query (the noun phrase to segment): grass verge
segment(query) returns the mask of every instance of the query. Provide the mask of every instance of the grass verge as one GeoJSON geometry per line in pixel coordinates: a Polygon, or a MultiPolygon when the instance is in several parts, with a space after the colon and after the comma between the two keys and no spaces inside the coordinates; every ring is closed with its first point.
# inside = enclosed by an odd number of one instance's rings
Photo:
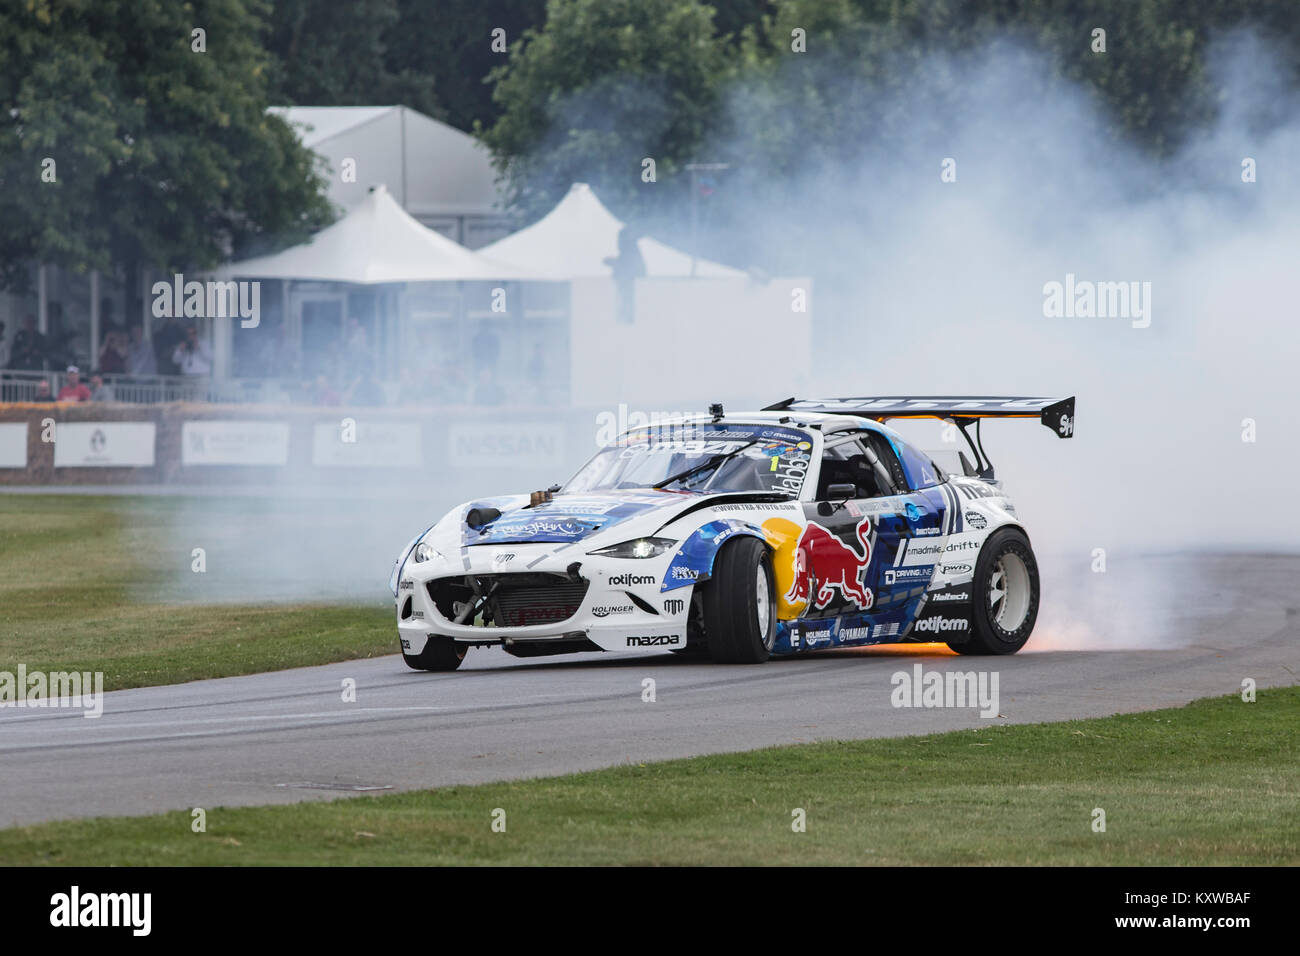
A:
{"type": "Polygon", "coordinates": [[[1083,721],[988,728],[909,738],[811,744],[618,768],[563,777],[271,807],[208,809],[206,833],[193,833],[190,813],[53,823],[0,831],[0,865],[784,864],[947,864],[1228,865],[1300,863],[1300,687],[1264,691],[1253,704],[1236,697],[1197,701],[1187,707],[1083,721]],[[792,811],[806,811],[807,832],[792,832],[792,811]],[[1093,832],[1094,809],[1106,811],[1106,832],[1093,832]],[[505,833],[491,829],[496,809],[505,811],[505,833]]]}
{"type": "MultiPolygon", "coordinates": [[[[192,503],[181,497],[134,498],[63,495],[0,495],[0,670],[13,672],[21,662],[30,670],[103,671],[107,690],[258,672],[394,653],[397,649],[390,610],[380,597],[368,607],[325,602],[284,604],[202,600],[205,576],[192,572],[191,542],[209,542],[212,552],[207,559],[217,571],[226,541],[212,541],[215,509],[249,507],[240,501],[206,503],[207,513],[195,514],[192,503]]],[[[311,519],[310,509],[290,502],[276,507],[299,508],[304,522],[311,519]]]]}

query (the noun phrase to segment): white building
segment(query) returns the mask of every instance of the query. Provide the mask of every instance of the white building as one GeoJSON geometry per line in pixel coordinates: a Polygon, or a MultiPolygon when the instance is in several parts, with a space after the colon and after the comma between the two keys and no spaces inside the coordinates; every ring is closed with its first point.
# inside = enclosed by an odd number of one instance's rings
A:
{"type": "Polygon", "coordinates": [[[329,183],[328,199],[347,210],[361,202],[373,186],[384,184],[401,207],[419,221],[472,250],[507,234],[509,229],[488,150],[473,137],[439,121],[404,106],[369,107],[271,107],[271,112],[284,118],[299,134],[302,143],[323,158],[329,183]]]}

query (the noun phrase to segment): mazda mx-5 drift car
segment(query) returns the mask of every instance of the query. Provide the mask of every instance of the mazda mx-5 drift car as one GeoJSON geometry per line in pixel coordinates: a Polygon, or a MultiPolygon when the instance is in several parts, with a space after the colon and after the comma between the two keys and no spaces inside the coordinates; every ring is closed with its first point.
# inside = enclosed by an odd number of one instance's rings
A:
{"type": "Polygon", "coordinates": [[[725,415],[717,404],[706,414],[632,429],[594,456],[567,484],[529,495],[477,499],[454,509],[404,549],[391,576],[402,652],[411,668],[439,671],[456,669],[471,646],[499,645],[519,657],[590,651],[701,653],[719,662],[747,663],[829,647],[942,641],[961,654],[1008,654],[1023,647],[1033,628],[1039,605],[1039,575],[1030,542],[984,453],[978,425],[985,418],[1037,418],[1063,438],[1074,434],[1074,398],[848,398],[812,401],[789,399],[755,413],[725,415]],[[961,429],[975,461],[959,455],[962,474],[949,474],[881,421],[903,417],[943,418],[961,429]]]}

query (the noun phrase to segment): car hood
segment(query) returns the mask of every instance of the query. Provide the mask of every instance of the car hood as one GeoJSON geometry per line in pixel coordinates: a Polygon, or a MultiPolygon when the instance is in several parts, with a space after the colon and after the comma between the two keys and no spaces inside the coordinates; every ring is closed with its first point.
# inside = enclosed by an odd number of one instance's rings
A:
{"type": "Polygon", "coordinates": [[[632,519],[645,519],[658,528],[674,514],[699,501],[703,496],[678,492],[638,490],[554,496],[551,500],[531,506],[529,495],[487,499],[467,503],[458,512],[462,546],[526,543],[567,543],[583,540],[633,522],[643,534],[645,522],[632,519]],[[466,517],[475,509],[491,518],[491,509],[501,514],[475,529],[466,524],[466,517]]]}
{"type": "Polygon", "coordinates": [[[548,501],[530,507],[530,496],[526,495],[480,499],[465,503],[448,514],[434,530],[433,538],[450,547],[466,547],[503,544],[588,542],[595,547],[653,534],[686,512],[722,502],[784,500],[783,496],[765,494],[725,492],[715,494],[640,489],[577,494],[558,494],[548,501]],[[471,528],[465,519],[475,509],[486,513],[490,520],[476,528],[471,528]],[[501,512],[498,517],[491,517],[490,509],[501,512]]]}

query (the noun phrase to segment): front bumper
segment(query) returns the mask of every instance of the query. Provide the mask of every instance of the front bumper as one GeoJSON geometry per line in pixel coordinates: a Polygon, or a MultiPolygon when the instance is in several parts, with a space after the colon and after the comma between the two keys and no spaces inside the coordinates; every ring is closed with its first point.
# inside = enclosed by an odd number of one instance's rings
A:
{"type": "Polygon", "coordinates": [[[685,647],[692,586],[661,590],[673,553],[645,560],[597,557],[545,544],[468,547],[440,559],[402,567],[395,604],[403,653],[418,656],[430,638],[441,637],[472,645],[504,645],[536,650],[546,643],[587,641],[605,651],[656,653],[685,647]],[[498,584],[500,597],[514,596],[495,605],[504,621],[491,626],[468,622],[457,623],[456,588],[468,591],[470,579],[480,583],[483,592],[498,584]],[[549,598],[545,581],[556,582],[549,598]]]}

